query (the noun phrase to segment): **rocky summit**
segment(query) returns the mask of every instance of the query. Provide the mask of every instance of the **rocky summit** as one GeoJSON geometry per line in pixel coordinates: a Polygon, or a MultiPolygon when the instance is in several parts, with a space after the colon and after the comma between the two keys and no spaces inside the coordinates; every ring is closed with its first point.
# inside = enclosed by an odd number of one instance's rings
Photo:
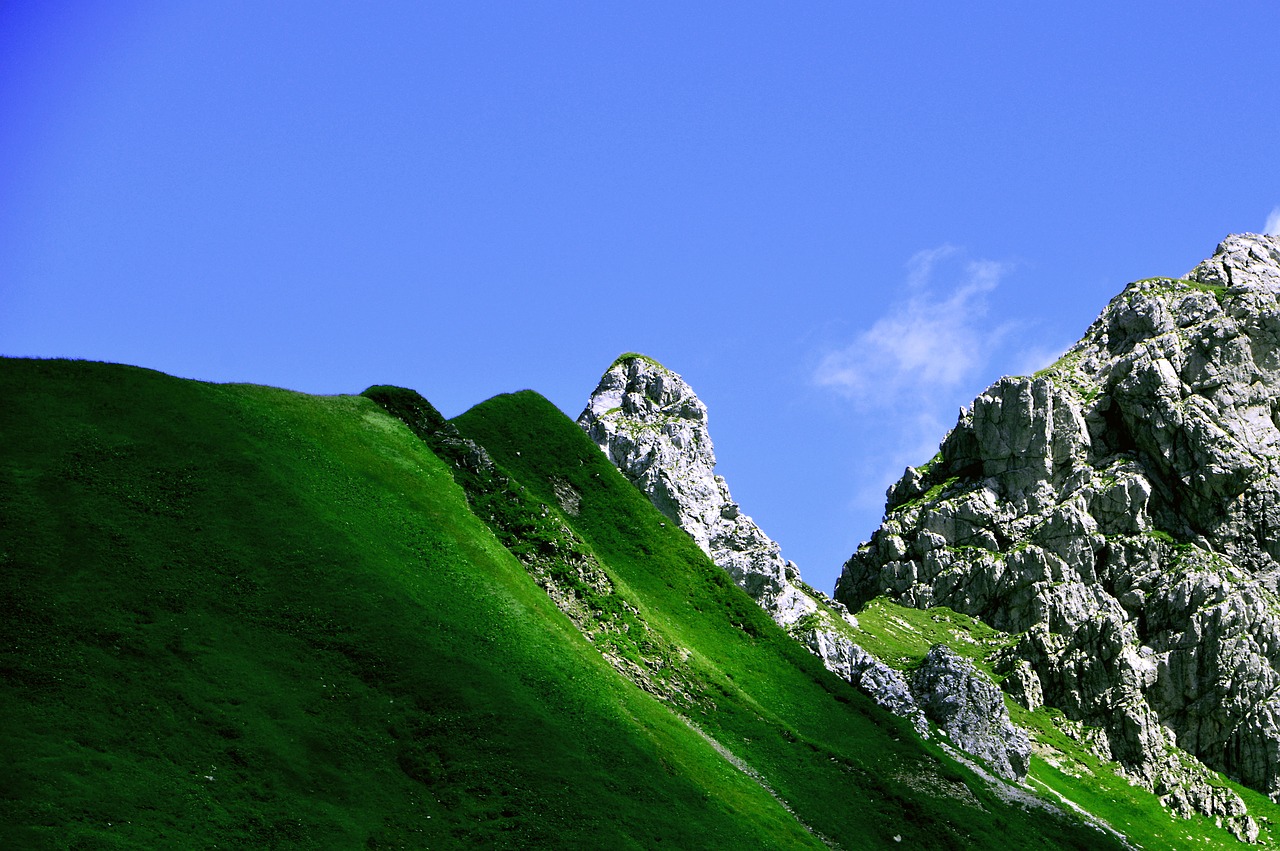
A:
{"type": "Polygon", "coordinates": [[[1130,779],[1154,791],[1176,812],[1219,816],[1246,840],[1257,833],[1236,793],[1211,780],[1205,765],[1277,799],[1280,794],[1280,236],[1236,235],[1182,278],[1154,278],[1133,282],[1114,298],[1075,346],[1042,373],[998,380],[964,410],[931,462],[910,469],[890,488],[884,522],[846,563],[835,596],[854,611],[878,595],[916,608],[947,606],[1018,637],[1003,657],[1006,690],[1026,704],[1042,701],[1084,725],[1102,729],[1095,745],[1123,765],[1130,779]]]}
{"type": "Polygon", "coordinates": [[[798,586],[796,566],[782,558],[779,547],[734,502],[724,479],[714,473],[716,459],[707,426],[707,407],[680,376],[645,355],[624,355],[606,371],[577,422],[633,484],[649,496],[656,508],[692,536],[698,545],[784,627],[792,625],[821,608],[810,593],[798,586]]]}

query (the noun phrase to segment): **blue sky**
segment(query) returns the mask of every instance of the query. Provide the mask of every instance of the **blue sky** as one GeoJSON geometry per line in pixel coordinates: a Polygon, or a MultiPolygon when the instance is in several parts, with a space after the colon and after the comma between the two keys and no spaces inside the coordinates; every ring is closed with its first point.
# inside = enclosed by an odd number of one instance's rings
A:
{"type": "Polygon", "coordinates": [[[642,350],[684,375],[708,404],[721,469],[736,497],[817,587],[830,590],[843,560],[878,524],[885,488],[907,464],[927,460],[962,405],[1002,374],[1034,370],[1070,344],[1129,279],[1186,272],[1229,233],[1280,227],[1279,7],[1272,3],[993,4],[673,3],[12,3],[0,5],[0,354],[125,361],[196,379],[272,384],[315,393],[358,392],[374,382],[415,387],[451,416],[496,393],[533,387],[574,416],[617,353],[642,350]]]}

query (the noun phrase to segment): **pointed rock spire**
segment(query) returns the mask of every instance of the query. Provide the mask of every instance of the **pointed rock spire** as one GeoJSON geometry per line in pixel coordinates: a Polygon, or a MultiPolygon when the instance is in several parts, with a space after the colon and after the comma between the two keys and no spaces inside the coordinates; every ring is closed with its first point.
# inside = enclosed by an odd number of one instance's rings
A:
{"type": "MultiPolygon", "coordinates": [[[[857,622],[845,607],[803,584],[793,563],[783,560],[778,546],[734,503],[724,479],[714,474],[716,459],[707,426],[707,408],[680,376],[650,358],[632,353],[618,358],[605,373],[577,422],[609,458],[665,515],[674,521],[791,635],[822,660],[829,670],[845,679],[889,711],[910,721],[923,738],[929,736],[929,724],[908,679],[854,642],[852,628],[857,622]]],[[[988,699],[999,690],[983,672],[971,669],[937,683],[930,681],[930,697],[935,707],[947,705],[947,712],[935,711],[936,722],[950,729],[955,718],[986,717],[982,726],[971,725],[955,743],[988,761],[995,771],[1010,780],[1025,775],[1029,751],[1026,736],[1015,729],[1002,702],[988,699]],[[986,698],[975,705],[974,695],[986,698]]]]}
{"type": "Polygon", "coordinates": [[[779,547],[735,503],[723,478],[715,474],[716,458],[707,426],[707,408],[682,377],[645,355],[629,354],[618,358],[605,372],[577,422],[626,477],[647,495],[657,508],[689,534],[700,547],[785,628],[819,609],[819,604],[795,583],[800,578],[795,566],[783,559],[779,547]]]}

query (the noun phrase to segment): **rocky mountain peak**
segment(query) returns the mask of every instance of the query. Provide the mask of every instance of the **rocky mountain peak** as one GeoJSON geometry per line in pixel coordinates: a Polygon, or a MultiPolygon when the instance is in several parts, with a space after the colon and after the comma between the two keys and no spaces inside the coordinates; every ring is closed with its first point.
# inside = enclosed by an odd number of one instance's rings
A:
{"type": "Polygon", "coordinates": [[[1219,244],[1213,255],[1195,268],[1188,277],[1205,284],[1244,289],[1263,290],[1274,293],[1280,292],[1280,235],[1237,234],[1229,236],[1219,244]]]}
{"type": "Polygon", "coordinates": [[[1140,783],[1159,791],[1174,810],[1199,811],[1235,820],[1240,836],[1251,832],[1239,798],[1215,785],[1187,754],[1245,784],[1280,798],[1280,476],[1280,238],[1248,234],[1229,237],[1185,278],[1149,278],[1126,286],[1062,359],[1034,376],[1002,378],[973,400],[929,463],[908,470],[890,490],[882,527],[846,562],[836,593],[853,611],[878,594],[920,608],[943,604],[1022,638],[1006,662],[1020,674],[1008,680],[1077,721],[1104,729],[1110,751],[1140,783]]]}
{"type": "Polygon", "coordinates": [[[618,358],[605,372],[577,422],[616,465],[661,511],[689,534],[704,551],[784,626],[816,611],[818,604],[794,583],[799,578],[795,566],[782,558],[779,547],[735,503],[723,478],[715,474],[716,457],[707,425],[707,408],[682,377],[645,355],[629,354],[618,358]]]}

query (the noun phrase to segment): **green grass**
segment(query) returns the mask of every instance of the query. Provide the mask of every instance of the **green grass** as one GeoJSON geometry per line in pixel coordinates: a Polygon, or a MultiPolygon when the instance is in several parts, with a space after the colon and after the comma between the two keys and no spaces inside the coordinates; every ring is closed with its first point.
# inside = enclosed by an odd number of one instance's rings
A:
{"type": "Polygon", "coordinates": [[[619,678],[471,511],[447,469],[409,430],[362,397],[315,398],[261,387],[199,385],[139,369],[86,363],[3,361],[0,466],[0,660],[5,772],[0,788],[0,847],[24,848],[725,847],[804,847],[818,844],[759,786],[731,767],[666,707],[619,678]]]}
{"type": "MultiPolygon", "coordinates": [[[[961,478],[957,476],[950,476],[943,480],[934,483],[923,493],[918,496],[896,505],[892,505],[890,509],[893,512],[909,511],[922,505],[934,503],[940,499],[957,485],[961,483],[961,478]]],[[[922,468],[922,475],[927,478],[936,478],[935,472],[938,462],[935,460],[928,463],[927,468],[922,468]]]]}
{"type": "MultiPolygon", "coordinates": [[[[1097,757],[1086,744],[1064,731],[1081,726],[1068,721],[1057,709],[1043,707],[1031,712],[1006,696],[1011,719],[1030,734],[1036,743],[1029,774],[1032,787],[1041,791],[1048,788],[1110,824],[1142,848],[1242,848],[1237,840],[1207,817],[1177,818],[1161,805],[1155,795],[1132,785],[1115,771],[1115,765],[1097,757]]],[[[907,672],[917,667],[934,643],[945,643],[997,680],[994,655],[1017,642],[1018,637],[1002,633],[975,619],[944,607],[921,610],[902,606],[878,597],[856,614],[860,625],[853,639],[889,665],[907,672]]],[[[1219,777],[1218,782],[1241,793],[1254,816],[1276,819],[1280,812],[1266,797],[1219,777]]],[[[1272,832],[1264,821],[1263,844],[1272,842],[1272,832]]]]}
{"type": "Polygon", "coordinates": [[[1228,294],[1228,288],[1223,285],[1208,284],[1195,281],[1186,280],[1181,282],[1188,286],[1199,291],[1208,293],[1214,296],[1214,297],[1220,305],[1224,303],[1228,294]]]}
{"type": "Polygon", "coordinates": [[[611,363],[609,369],[632,360],[640,360],[649,364],[665,369],[665,367],[655,359],[646,355],[635,352],[628,352],[620,355],[611,363]]]}
{"type": "Polygon", "coordinates": [[[547,506],[555,506],[554,481],[564,477],[582,497],[580,513],[562,518],[589,544],[621,592],[634,602],[647,623],[688,654],[687,663],[706,687],[705,701],[688,712],[696,723],[758,772],[804,821],[845,848],[894,848],[897,835],[905,847],[1106,847],[1095,832],[1001,803],[964,769],[919,745],[905,723],[887,714],[823,668],[817,659],[788,637],[680,531],[668,525],[647,499],[620,475],[581,430],[538,394],[526,392],[496,397],[453,421],[465,435],[484,446],[498,463],[547,506]],[[953,796],[938,797],[937,788],[952,790],[953,796]]]}
{"type": "Polygon", "coordinates": [[[677,650],[642,619],[634,605],[618,592],[602,569],[592,549],[553,512],[499,466],[482,457],[483,449],[463,438],[424,397],[409,389],[373,386],[363,393],[406,424],[451,469],[456,482],[461,486],[474,513],[484,521],[501,543],[521,561],[535,581],[556,600],[557,605],[612,663],[650,692],[670,697],[687,695],[692,687],[677,650]]]}
{"type": "Polygon", "coordinates": [[[1213,295],[1215,299],[1221,306],[1228,296],[1228,287],[1221,285],[1204,283],[1189,279],[1161,277],[1155,277],[1139,280],[1129,286],[1148,284],[1166,290],[1174,292],[1182,288],[1188,288],[1213,295]]]}
{"type": "Polygon", "coordinates": [[[1002,649],[1016,643],[1017,637],[1000,632],[973,618],[944,607],[922,610],[901,606],[881,597],[871,601],[857,613],[858,627],[854,632],[854,640],[887,664],[901,670],[911,670],[917,667],[934,644],[945,644],[990,674],[994,674],[990,657],[1002,649]]]}

